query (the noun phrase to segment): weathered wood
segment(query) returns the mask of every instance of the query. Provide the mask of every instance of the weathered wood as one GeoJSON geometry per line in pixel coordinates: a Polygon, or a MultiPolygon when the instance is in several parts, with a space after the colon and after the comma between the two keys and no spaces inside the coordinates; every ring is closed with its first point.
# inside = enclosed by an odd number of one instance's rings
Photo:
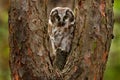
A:
{"type": "Polygon", "coordinates": [[[111,41],[113,34],[112,35],[113,23],[113,13],[112,4],[113,4],[111,0],[106,0],[108,1],[102,0],[78,0],[77,3],[78,5],[76,6],[77,16],[76,20],[77,22],[75,37],[73,45],[73,50],[69,58],[68,59],[68,63],[66,64],[66,68],[68,68],[68,66],[73,66],[69,68],[70,71],[65,73],[69,76],[67,79],[68,80],[73,80],[71,79],[80,80],[102,80],[103,78],[104,71],[106,66],[106,62],[107,60],[110,47],[111,41]]]}
{"type": "Polygon", "coordinates": [[[105,68],[111,43],[111,40],[113,36],[112,30],[113,32],[113,0],[11,0],[10,3],[11,4],[9,12],[9,34],[10,56],[10,64],[11,74],[12,80],[102,80],[105,68]],[[76,15],[76,26],[74,40],[73,38],[72,50],[67,59],[66,65],[62,71],[54,69],[52,62],[52,58],[51,47],[48,35],[47,30],[48,15],[51,9],[57,6],[67,6],[73,9],[76,15]]]}

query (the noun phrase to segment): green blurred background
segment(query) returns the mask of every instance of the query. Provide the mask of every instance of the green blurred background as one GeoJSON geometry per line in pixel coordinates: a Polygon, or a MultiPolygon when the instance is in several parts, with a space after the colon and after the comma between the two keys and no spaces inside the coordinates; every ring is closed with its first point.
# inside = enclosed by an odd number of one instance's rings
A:
{"type": "MultiPolygon", "coordinates": [[[[104,80],[120,80],[120,0],[115,0],[114,5],[114,13],[115,17],[114,32],[114,36],[115,36],[112,42],[112,45],[110,50],[110,54],[108,59],[107,66],[104,76],[104,80]]],[[[9,54],[8,39],[8,12],[9,4],[9,0],[0,0],[0,80],[10,80],[10,76],[9,63],[9,54]]]]}

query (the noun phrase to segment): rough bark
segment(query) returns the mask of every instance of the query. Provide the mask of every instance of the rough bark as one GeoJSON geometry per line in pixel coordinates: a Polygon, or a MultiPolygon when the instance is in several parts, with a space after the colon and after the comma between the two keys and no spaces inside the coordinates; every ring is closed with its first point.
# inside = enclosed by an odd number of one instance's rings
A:
{"type": "Polygon", "coordinates": [[[9,30],[10,58],[10,64],[11,74],[12,80],[102,80],[107,60],[111,42],[111,40],[113,37],[112,30],[113,32],[113,1],[115,0],[74,0],[41,0],[11,0],[10,3],[11,4],[9,12],[9,30]],[[75,35],[73,41],[72,48],[71,52],[68,57],[64,68],[62,71],[54,69],[53,66],[52,62],[50,49],[51,47],[48,35],[47,30],[48,15],[51,9],[57,6],[68,6],[74,10],[76,17],[76,24],[75,35]]]}

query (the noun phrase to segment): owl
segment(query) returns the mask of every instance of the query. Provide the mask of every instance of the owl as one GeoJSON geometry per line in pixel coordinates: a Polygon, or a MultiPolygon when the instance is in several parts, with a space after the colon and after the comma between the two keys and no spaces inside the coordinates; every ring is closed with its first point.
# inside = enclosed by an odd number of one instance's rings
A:
{"type": "MultiPolygon", "coordinates": [[[[70,8],[66,7],[55,7],[57,8],[53,8],[50,13],[48,23],[48,32],[50,39],[53,51],[52,53],[58,58],[62,57],[62,60],[66,59],[66,57],[69,53],[71,49],[71,46],[74,35],[75,25],[75,18],[73,12],[70,8]]],[[[59,64],[62,65],[62,63],[59,64]]]]}

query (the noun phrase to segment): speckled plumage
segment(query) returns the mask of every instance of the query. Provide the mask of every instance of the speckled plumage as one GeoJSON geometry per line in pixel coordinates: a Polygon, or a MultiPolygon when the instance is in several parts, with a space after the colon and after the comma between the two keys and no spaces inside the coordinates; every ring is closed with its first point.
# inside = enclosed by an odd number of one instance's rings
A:
{"type": "Polygon", "coordinates": [[[74,35],[73,35],[75,27],[75,20],[74,15],[71,9],[66,7],[55,7],[57,8],[53,8],[50,13],[49,17],[48,26],[49,24],[48,29],[48,31],[52,46],[53,52],[53,54],[57,55],[56,54],[56,50],[59,49],[66,52],[69,52],[71,48],[71,43],[74,35]]]}

